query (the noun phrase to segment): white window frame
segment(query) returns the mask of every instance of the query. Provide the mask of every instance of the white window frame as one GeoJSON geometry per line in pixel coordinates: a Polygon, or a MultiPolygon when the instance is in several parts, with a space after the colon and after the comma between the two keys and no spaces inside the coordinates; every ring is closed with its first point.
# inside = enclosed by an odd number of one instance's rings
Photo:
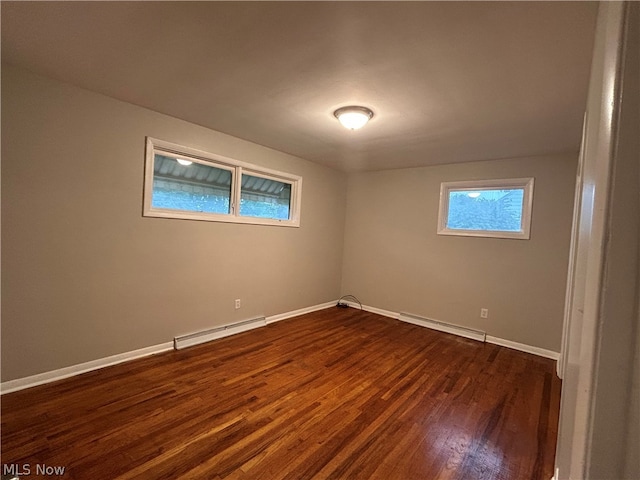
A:
{"type": "Polygon", "coordinates": [[[302,183],[302,177],[277,171],[227,157],[187,147],[153,138],[147,137],[146,142],[143,211],[143,217],[154,217],[248,224],[300,227],[300,218],[302,183]],[[154,168],[155,154],[179,157],[197,163],[231,171],[230,214],[209,213],[157,208],[152,206],[154,168]],[[289,209],[289,219],[284,220],[258,217],[240,216],[241,181],[243,173],[268,179],[291,184],[291,195],[289,209]]]}
{"type": "Polygon", "coordinates": [[[445,182],[441,183],[437,234],[442,235],[466,236],[516,239],[530,239],[533,199],[534,177],[521,178],[445,182]],[[519,231],[477,230],[451,229],[446,224],[449,214],[449,200],[450,192],[455,191],[480,190],[513,189],[524,189],[523,208],[521,219],[521,227],[519,231]]]}

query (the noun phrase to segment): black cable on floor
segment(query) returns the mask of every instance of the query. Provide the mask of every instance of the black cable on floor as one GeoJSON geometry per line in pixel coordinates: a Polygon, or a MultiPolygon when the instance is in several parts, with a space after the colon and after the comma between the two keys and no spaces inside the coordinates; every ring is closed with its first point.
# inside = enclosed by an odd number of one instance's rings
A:
{"type": "Polygon", "coordinates": [[[343,299],[351,299],[358,303],[360,307],[360,310],[363,310],[361,302],[354,296],[352,295],[344,295],[338,300],[337,307],[346,308],[350,307],[349,306],[346,302],[342,302],[343,299]]]}

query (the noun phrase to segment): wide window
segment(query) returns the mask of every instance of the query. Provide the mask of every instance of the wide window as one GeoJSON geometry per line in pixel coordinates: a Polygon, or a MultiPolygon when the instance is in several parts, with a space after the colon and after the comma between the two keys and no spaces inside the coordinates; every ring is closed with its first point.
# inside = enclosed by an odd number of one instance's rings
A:
{"type": "Polygon", "coordinates": [[[441,184],[438,234],[525,239],[530,239],[530,228],[534,178],[520,178],[518,179],[506,179],[475,181],[445,182],[441,184]]]}
{"type": "Polygon", "coordinates": [[[267,169],[243,162],[154,139],[147,138],[144,196],[144,216],[289,226],[299,226],[302,177],[267,169]]]}

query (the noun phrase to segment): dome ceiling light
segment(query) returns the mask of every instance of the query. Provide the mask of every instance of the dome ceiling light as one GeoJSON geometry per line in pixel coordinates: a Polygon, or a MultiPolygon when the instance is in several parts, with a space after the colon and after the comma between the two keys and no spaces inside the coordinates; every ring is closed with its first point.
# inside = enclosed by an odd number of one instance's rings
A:
{"type": "Polygon", "coordinates": [[[346,129],[355,130],[362,128],[373,116],[373,112],[368,108],[360,106],[347,106],[337,109],[334,113],[335,116],[346,129]]]}

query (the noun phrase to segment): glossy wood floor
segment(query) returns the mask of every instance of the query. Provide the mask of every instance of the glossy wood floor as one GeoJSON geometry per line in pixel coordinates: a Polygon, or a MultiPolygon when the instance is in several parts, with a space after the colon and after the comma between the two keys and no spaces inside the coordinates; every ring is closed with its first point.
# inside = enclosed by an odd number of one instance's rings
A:
{"type": "Polygon", "coordinates": [[[551,360],[426,329],[353,309],[331,308],[186,350],[166,353],[2,396],[2,463],[30,464],[33,475],[36,464],[67,467],[62,478],[83,480],[138,479],[399,479],[488,479],[547,480],[552,476],[560,386],[551,360]]]}

